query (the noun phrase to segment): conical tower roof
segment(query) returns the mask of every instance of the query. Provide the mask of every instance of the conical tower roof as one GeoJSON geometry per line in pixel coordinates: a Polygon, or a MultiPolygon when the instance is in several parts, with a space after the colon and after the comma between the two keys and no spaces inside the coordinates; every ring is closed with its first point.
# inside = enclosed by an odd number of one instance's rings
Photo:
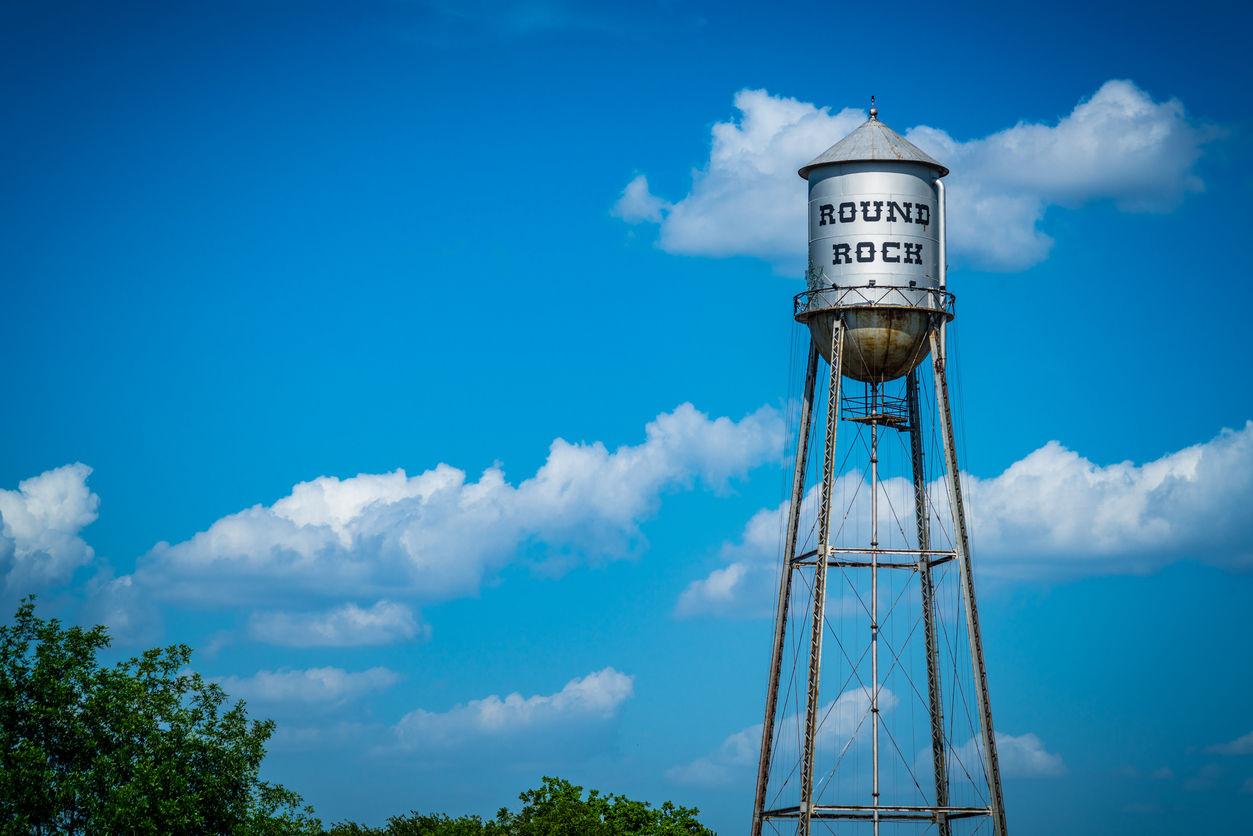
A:
{"type": "Polygon", "coordinates": [[[810,170],[819,166],[832,163],[876,161],[895,161],[921,163],[937,169],[941,177],[950,173],[947,168],[905,139],[877,119],[877,110],[872,108],[868,120],[826,151],[798,170],[798,174],[807,180],[810,170]]]}

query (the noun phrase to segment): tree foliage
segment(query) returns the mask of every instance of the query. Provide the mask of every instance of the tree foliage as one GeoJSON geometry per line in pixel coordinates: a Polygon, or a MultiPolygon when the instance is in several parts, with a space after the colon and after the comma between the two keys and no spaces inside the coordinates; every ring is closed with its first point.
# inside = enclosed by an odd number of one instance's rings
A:
{"type": "Polygon", "coordinates": [[[612,794],[603,795],[592,789],[584,799],[583,788],[559,778],[545,777],[540,788],[523,792],[519,799],[525,803],[516,814],[503,807],[494,819],[482,820],[477,815],[454,818],[441,814],[422,814],[415,811],[408,816],[391,817],[382,828],[368,828],[349,822],[336,825],[326,832],[331,836],[507,836],[717,836],[696,819],[699,809],[680,807],[668,802],[656,808],[647,803],[612,794]]]}
{"type": "Polygon", "coordinates": [[[105,627],[62,629],[59,621],[38,619],[28,598],[19,607],[12,626],[0,626],[0,836],[71,834],[216,834],[272,836],[321,832],[321,825],[293,791],[258,780],[258,771],[275,724],[270,720],[249,722],[243,701],[230,706],[221,687],[186,671],[193,650],[184,644],[155,649],[110,668],[97,664],[96,653],[110,644],[105,627]]]}
{"type": "Polygon", "coordinates": [[[230,706],[224,690],[187,669],[193,652],[186,644],[151,650],[111,668],[97,663],[97,653],[110,644],[105,627],[63,629],[58,620],[40,620],[30,599],[23,601],[11,626],[0,626],[0,836],[92,836],[176,834],[226,836],[643,836],[717,836],[697,821],[698,810],[665,803],[658,808],[623,796],[589,791],[560,778],[544,777],[542,787],[521,793],[518,813],[502,808],[493,819],[417,813],[390,818],[381,829],[344,822],[326,831],[295,792],[259,780],[258,772],[274,722],[249,720],[242,700],[230,706]]]}

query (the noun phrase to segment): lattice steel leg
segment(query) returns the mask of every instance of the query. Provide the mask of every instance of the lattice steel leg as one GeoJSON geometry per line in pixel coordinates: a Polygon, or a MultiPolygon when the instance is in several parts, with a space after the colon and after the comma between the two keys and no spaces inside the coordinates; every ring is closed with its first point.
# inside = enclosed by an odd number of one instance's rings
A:
{"type": "Polygon", "coordinates": [[[798,820],[798,836],[809,836],[812,814],[814,750],[816,740],[822,640],[824,627],[826,583],[831,511],[831,498],[835,476],[835,445],[839,420],[844,326],[843,317],[838,317],[832,328],[831,358],[826,425],[826,434],[819,507],[818,534],[811,633],[803,756],[801,772],[800,813],[798,820]]]}
{"type": "Polygon", "coordinates": [[[954,544],[960,575],[981,728],[982,740],[988,774],[990,802],[995,836],[1006,836],[1006,824],[999,768],[975,597],[966,526],[945,368],[941,332],[945,325],[933,329],[930,336],[938,411],[940,419],[947,474],[946,478],[954,523],[954,544]]]}
{"type": "MultiPolygon", "coordinates": [[[[949,807],[948,790],[947,760],[943,727],[943,711],[939,675],[939,659],[934,608],[934,589],[930,563],[932,557],[924,552],[930,551],[929,516],[924,459],[918,379],[916,370],[909,372],[906,383],[918,549],[923,552],[919,557],[919,569],[924,629],[933,759],[936,793],[936,807],[949,807]]],[[[949,836],[951,826],[943,813],[937,816],[937,828],[939,836],[949,836]]]]}
{"type": "Polygon", "coordinates": [[[751,836],[761,836],[768,784],[779,683],[783,658],[788,610],[801,507],[804,495],[804,484],[819,356],[818,348],[811,338],[805,386],[801,408],[798,441],[785,542],[774,638],[763,728],[751,836]]]}
{"type": "MultiPolygon", "coordinates": [[[[871,640],[872,688],[870,698],[870,707],[872,718],[872,777],[873,835],[880,836],[880,821],[878,809],[880,798],[880,762],[879,739],[880,726],[879,693],[880,689],[878,655],[879,632],[878,613],[878,495],[879,491],[878,468],[878,423],[872,419],[870,423],[871,518],[871,640]]],[[[878,411],[876,402],[879,394],[878,384],[872,383],[870,409],[872,416],[878,411]]]]}

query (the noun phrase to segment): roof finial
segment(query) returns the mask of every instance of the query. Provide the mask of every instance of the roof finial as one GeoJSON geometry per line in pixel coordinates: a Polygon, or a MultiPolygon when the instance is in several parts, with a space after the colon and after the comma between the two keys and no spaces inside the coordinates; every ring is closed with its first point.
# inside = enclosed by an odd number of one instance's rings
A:
{"type": "Polygon", "coordinates": [[[876,120],[878,111],[875,105],[875,98],[872,94],[871,99],[871,108],[869,112],[870,118],[872,120],[876,120]]]}

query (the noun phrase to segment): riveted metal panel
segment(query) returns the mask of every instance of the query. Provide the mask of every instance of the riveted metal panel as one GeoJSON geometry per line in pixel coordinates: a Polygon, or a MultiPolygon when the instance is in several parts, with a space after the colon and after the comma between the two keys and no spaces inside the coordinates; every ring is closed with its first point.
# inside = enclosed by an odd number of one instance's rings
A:
{"type": "Polygon", "coordinates": [[[820,166],[809,174],[809,290],[830,286],[877,285],[929,288],[938,287],[938,211],[934,169],[917,163],[843,163],[820,166]]]}
{"type": "MultiPolygon", "coordinates": [[[[810,311],[837,306],[847,312],[842,374],[864,382],[899,379],[928,356],[927,336],[931,313],[942,308],[939,263],[939,209],[935,165],[889,160],[820,164],[809,170],[809,268],[807,275],[810,311]]],[[[830,342],[830,318],[819,316],[808,319],[816,344],[824,347],[830,342]]]]}

